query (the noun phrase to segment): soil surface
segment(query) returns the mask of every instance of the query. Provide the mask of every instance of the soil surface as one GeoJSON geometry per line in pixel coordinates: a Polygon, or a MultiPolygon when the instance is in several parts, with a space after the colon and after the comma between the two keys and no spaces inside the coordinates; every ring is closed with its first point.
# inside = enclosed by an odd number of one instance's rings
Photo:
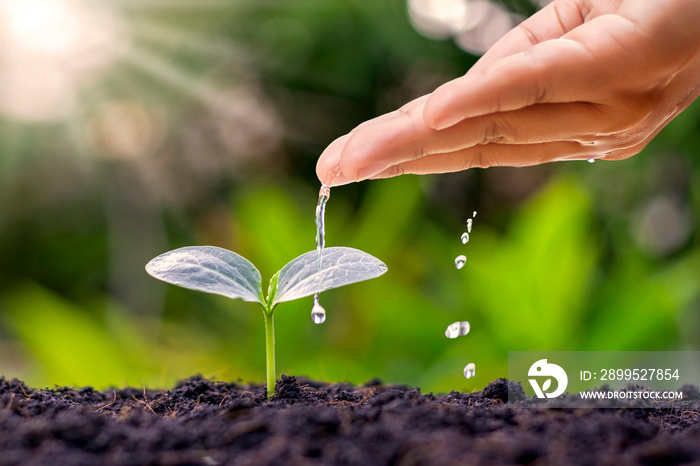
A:
{"type": "Polygon", "coordinates": [[[649,465],[700,464],[700,394],[696,388],[685,386],[686,399],[647,408],[583,409],[563,409],[521,398],[514,404],[505,404],[509,387],[522,388],[501,378],[477,393],[422,394],[418,388],[385,385],[375,380],[363,386],[323,383],[283,376],[275,396],[266,402],[262,386],[208,381],[197,376],[182,382],[171,390],[117,389],[100,392],[90,388],[30,389],[19,381],[0,378],[0,465],[216,465],[230,464],[253,465],[283,464],[304,465],[395,465],[532,464],[649,465]]]}

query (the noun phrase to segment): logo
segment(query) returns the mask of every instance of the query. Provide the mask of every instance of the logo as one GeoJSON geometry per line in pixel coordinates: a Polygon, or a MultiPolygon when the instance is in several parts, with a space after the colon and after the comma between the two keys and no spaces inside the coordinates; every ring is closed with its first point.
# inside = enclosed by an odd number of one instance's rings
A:
{"type": "Polygon", "coordinates": [[[528,379],[538,398],[555,398],[564,393],[568,383],[568,377],[564,369],[557,365],[547,362],[547,359],[542,359],[535,362],[529,369],[528,376],[533,377],[548,377],[540,387],[536,379],[528,379]],[[556,379],[557,383],[556,390],[549,392],[552,382],[552,378],[556,379]]]}

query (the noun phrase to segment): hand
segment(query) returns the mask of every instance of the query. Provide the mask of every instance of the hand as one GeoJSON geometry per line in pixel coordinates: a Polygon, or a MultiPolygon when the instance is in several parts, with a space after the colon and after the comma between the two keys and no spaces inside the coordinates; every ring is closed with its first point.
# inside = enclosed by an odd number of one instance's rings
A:
{"type": "Polygon", "coordinates": [[[672,119],[689,105],[700,93],[700,0],[557,0],[512,30],[493,46],[466,75],[444,84],[432,93],[407,104],[400,109],[364,123],[331,144],[320,156],[316,173],[323,183],[334,186],[367,179],[383,178],[408,173],[419,174],[451,172],[476,167],[532,165],[556,160],[623,159],[638,153],[672,119]]]}

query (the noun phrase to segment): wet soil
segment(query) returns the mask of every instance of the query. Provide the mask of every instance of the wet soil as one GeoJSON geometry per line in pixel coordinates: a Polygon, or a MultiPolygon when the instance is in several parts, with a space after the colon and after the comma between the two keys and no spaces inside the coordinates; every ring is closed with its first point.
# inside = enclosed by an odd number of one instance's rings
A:
{"type": "Polygon", "coordinates": [[[100,392],[89,388],[32,390],[19,381],[0,378],[0,465],[213,465],[224,464],[259,465],[285,464],[299,465],[391,465],[534,464],[647,465],[700,464],[700,394],[695,387],[686,387],[686,399],[645,408],[588,409],[554,408],[524,399],[507,405],[508,387],[519,387],[502,379],[492,382],[482,392],[466,393],[453,392],[443,395],[422,394],[418,388],[385,385],[375,380],[363,386],[323,383],[283,376],[275,396],[266,402],[262,386],[208,381],[197,376],[182,382],[171,390],[117,389],[100,392]]]}

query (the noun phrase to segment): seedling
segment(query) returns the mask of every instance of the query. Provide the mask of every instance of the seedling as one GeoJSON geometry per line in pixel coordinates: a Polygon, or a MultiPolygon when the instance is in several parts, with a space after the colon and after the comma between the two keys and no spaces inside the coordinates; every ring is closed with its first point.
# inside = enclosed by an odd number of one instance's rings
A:
{"type": "Polygon", "coordinates": [[[194,246],[180,248],[163,254],[151,260],[146,266],[146,271],[157,279],[186,288],[250,302],[258,302],[262,307],[265,323],[267,393],[270,397],[275,391],[275,373],[274,311],[279,303],[295,300],[338,287],[378,277],[387,271],[386,265],[378,259],[360,250],[344,247],[324,248],[320,267],[318,250],[310,251],[289,262],[271,278],[266,297],[263,293],[260,273],[250,261],[232,251],[212,246],[194,246]]]}

